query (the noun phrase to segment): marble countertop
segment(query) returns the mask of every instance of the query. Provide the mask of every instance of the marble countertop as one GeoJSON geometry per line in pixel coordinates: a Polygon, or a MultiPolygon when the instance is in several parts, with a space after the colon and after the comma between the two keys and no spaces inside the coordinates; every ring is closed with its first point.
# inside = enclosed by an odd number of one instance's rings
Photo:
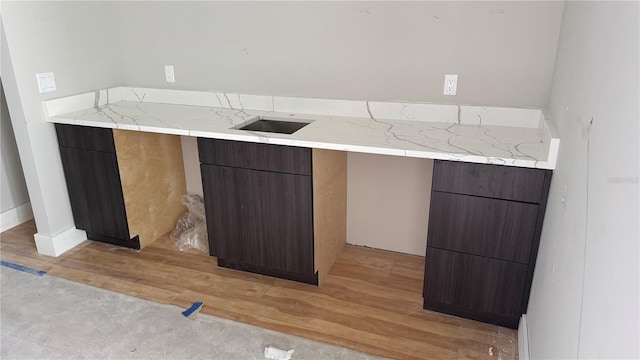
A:
{"type": "Polygon", "coordinates": [[[52,100],[45,102],[49,122],[201,137],[390,155],[508,165],[513,166],[548,169],[555,169],[559,140],[549,120],[545,118],[543,110],[392,102],[353,101],[264,96],[207,92],[132,88],[121,87],[52,100]],[[312,122],[291,135],[240,130],[233,129],[259,115],[268,115],[282,118],[301,119],[312,122]]]}

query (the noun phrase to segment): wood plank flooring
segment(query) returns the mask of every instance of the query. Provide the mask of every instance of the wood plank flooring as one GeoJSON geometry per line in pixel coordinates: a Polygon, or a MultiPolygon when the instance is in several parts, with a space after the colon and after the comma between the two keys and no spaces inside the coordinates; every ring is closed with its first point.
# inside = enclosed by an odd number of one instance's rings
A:
{"type": "Polygon", "coordinates": [[[200,312],[353,349],[375,355],[400,359],[517,359],[517,332],[509,329],[428,311],[422,309],[422,289],[424,258],[420,257],[347,245],[330,271],[323,285],[318,287],[217,267],[215,258],[194,251],[182,252],[175,249],[167,236],[162,237],[139,252],[93,241],[87,241],[57,258],[38,255],[32,235],[36,232],[34,222],[29,222],[0,234],[0,256],[3,260],[45,271],[50,275],[161,303],[171,304],[186,308],[196,301],[205,302],[200,312]]]}

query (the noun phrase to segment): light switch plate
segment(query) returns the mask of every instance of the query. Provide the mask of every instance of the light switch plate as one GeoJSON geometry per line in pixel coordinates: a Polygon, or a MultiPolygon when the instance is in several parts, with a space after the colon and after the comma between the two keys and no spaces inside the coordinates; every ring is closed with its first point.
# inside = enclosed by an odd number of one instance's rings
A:
{"type": "Polygon", "coordinates": [[[55,79],[53,72],[46,73],[40,73],[36,74],[39,90],[40,93],[52,92],[57,90],[56,86],[55,79]]]}

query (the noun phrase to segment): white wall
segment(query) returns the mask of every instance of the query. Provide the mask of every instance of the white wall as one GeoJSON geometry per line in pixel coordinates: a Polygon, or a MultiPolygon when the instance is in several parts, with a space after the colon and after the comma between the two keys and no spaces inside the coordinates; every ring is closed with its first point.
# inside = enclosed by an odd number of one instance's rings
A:
{"type": "Polygon", "coordinates": [[[347,238],[349,243],[410,254],[425,256],[432,173],[433,173],[433,160],[355,153],[348,153],[348,169],[347,238]]]}
{"type": "Polygon", "coordinates": [[[124,85],[166,88],[163,65],[174,64],[177,79],[174,88],[200,90],[219,90],[252,94],[370,100],[404,100],[489,105],[545,107],[548,99],[562,8],[561,2],[440,2],[117,2],[112,5],[121,54],[124,85]],[[456,97],[442,96],[444,73],[459,73],[459,91],[456,97]]]}
{"type": "Polygon", "coordinates": [[[0,118],[1,124],[0,137],[1,135],[0,144],[1,148],[0,152],[2,160],[0,170],[0,212],[5,212],[29,201],[27,190],[18,154],[17,147],[10,119],[2,86],[0,84],[0,118]]]}
{"type": "Polygon", "coordinates": [[[19,157],[17,147],[2,85],[0,83],[0,121],[1,125],[0,134],[0,153],[2,160],[0,166],[0,232],[9,229],[33,218],[33,214],[30,204],[22,168],[19,157]]]}
{"type": "Polygon", "coordinates": [[[530,355],[534,359],[563,358],[639,358],[639,238],[638,221],[640,217],[638,184],[639,168],[639,64],[639,13],[639,2],[567,2],[564,12],[549,108],[562,138],[557,168],[553,177],[527,317],[530,355]],[[561,201],[566,188],[565,202],[561,201]]]}
{"type": "Polygon", "coordinates": [[[49,243],[50,250],[56,252],[54,239],[60,235],[65,237],[60,240],[66,243],[79,241],[80,234],[72,231],[74,227],[53,125],[44,121],[43,100],[119,85],[121,81],[117,58],[113,44],[113,28],[106,3],[83,2],[23,2],[3,1],[2,14],[4,33],[2,44],[2,80],[37,226],[36,242],[40,249],[39,239],[49,243]],[[39,95],[35,74],[50,71],[55,73],[58,91],[39,95]]]}
{"type": "MultiPolygon", "coordinates": [[[[34,218],[30,204],[22,168],[19,157],[13,129],[4,93],[4,89],[1,83],[2,73],[2,68],[0,65],[0,121],[1,125],[0,132],[0,153],[2,160],[0,166],[0,232],[18,225],[28,220],[34,218]]],[[[3,29],[0,24],[0,39],[3,39],[3,29]]],[[[0,62],[3,60],[0,55],[0,62]]]]}

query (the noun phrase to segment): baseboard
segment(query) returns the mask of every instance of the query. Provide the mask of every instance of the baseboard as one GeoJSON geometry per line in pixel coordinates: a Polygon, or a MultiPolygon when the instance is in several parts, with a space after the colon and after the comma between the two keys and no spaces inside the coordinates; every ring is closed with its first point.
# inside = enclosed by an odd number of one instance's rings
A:
{"type": "Polygon", "coordinates": [[[523,314],[520,321],[518,329],[518,351],[520,360],[529,360],[528,332],[526,317],[526,314],[523,314]]]}
{"type": "Polygon", "coordinates": [[[33,219],[33,214],[30,202],[25,203],[18,206],[3,212],[0,215],[0,232],[3,232],[23,223],[32,219],[33,219]]]}
{"type": "Polygon", "coordinates": [[[37,233],[34,236],[37,250],[39,254],[56,257],[80,244],[88,238],[84,230],[79,230],[74,227],[72,227],[53,237],[37,233]]]}

